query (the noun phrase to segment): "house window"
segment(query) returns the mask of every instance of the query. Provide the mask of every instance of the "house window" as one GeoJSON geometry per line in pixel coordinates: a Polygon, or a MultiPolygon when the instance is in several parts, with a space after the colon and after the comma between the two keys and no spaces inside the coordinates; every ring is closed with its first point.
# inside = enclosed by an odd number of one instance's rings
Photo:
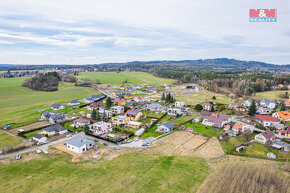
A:
{"type": "Polygon", "coordinates": [[[85,151],[85,148],[83,148],[83,151],[85,151]]]}
{"type": "Polygon", "coordinates": [[[69,144],[68,147],[69,148],[70,148],[69,144]]]}

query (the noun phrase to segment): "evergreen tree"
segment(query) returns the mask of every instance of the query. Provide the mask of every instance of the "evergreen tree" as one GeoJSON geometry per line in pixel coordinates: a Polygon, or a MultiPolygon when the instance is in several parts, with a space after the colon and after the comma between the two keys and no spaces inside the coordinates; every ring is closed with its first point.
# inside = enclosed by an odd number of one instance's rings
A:
{"type": "Polygon", "coordinates": [[[173,103],[174,102],[174,98],[171,96],[169,100],[169,103],[173,103]]]}
{"type": "Polygon", "coordinates": [[[161,99],[162,100],[164,101],[165,99],[165,94],[163,92],[161,99]]]}
{"type": "Polygon", "coordinates": [[[96,111],[96,118],[94,119],[99,120],[100,120],[100,116],[99,111],[96,111]]]}
{"type": "Polygon", "coordinates": [[[198,103],[195,107],[195,110],[200,111],[204,110],[203,109],[203,106],[199,104],[198,103]]]}
{"type": "Polygon", "coordinates": [[[88,125],[85,125],[83,129],[86,134],[89,133],[89,129],[90,129],[88,125]]]}
{"type": "Polygon", "coordinates": [[[96,115],[97,113],[95,109],[93,109],[91,114],[91,118],[95,120],[96,120],[96,115]]]}
{"type": "Polygon", "coordinates": [[[108,97],[106,101],[106,105],[109,109],[112,105],[112,102],[110,97],[108,97]]]}
{"type": "Polygon", "coordinates": [[[104,121],[108,120],[107,119],[107,116],[105,111],[104,109],[101,120],[104,121]]]}
{"type": "Polygon", "coordinates": [[[286,111],[286,107],[284,103],[285,102],[281,102],[281,106],[280,111],[286,111]]]}
{"type": "Polygon", "coordinates": [[[214,112],[215,110],[214,111],[214,106],[212,104],[210,112],[214,112]]]}
{"type": "Polygon", "coordinates": [[[216,100],[216,96],[214,96],[213,95],[212,100],[216,100]]]}
{"type": "Polygon", "coordinates": [[[252,103],[250,107],[249,106],[248,114],[249,116],[253,116],[256,112],[256,106],[255,101],[252,101],[252,103]]]}
{"type": "Polygon", "coordinates": [[[166,95],[166,99],[164,100],[168,103],[169,103],[171,98],[171,94],[170,93],[166,95]]]}

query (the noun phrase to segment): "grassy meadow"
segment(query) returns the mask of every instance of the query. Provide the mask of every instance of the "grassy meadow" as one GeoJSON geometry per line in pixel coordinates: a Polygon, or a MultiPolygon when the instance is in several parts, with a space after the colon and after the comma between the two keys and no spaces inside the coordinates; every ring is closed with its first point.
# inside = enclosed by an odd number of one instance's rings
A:
{"type": "Polygon", "coordinates": [[[71,162],[69,154],[51,154],[47,156],[44,155],[40,158],[28,161],[19,161],[11,160],[11,164],[0,164],[0,176],[1,192],[5,193],[8,192],[102,192],[196,192],[208,174],[209,172],[209,167],[204,159],[195,157],[171,156],[166,156],[135,153],[122,155],[110,161],[91,161],[71,162]]]}
{"type": "Polygon", "coordinates": [[[22,142],[23,141],[19,138],[15,136],[10,135],[4,132],[5,131],[0,131],[0,150],[1,150],[6,147],[12,147],[20,145],[22,142]]]}
{"type": "Polygon", "coordinates": [[[0,81],[0,126],[10,123],[18,123],[14,126],[18,126],[33,122],[37,119],[39,119],[41,113],[36,110],[44,109],[49,107],[54,103],[61,103],[65,104],[71,100],[84,98],[97,93],[97,92],[90,88],[80,87],[76,87],[71,83],[61,83],[59,87],[59,91],[53,92],[49,92],[35,91],[21,86],[23,82],[26,78],[22,77],[20,78],[1,78],[0,81]]]}
{"type": "Polygon", "coordinates": [[[170,79],[160,78],[144,72],[119,72],[121,73],[113,72],[85,72],[75,76],[79,79],[89,79],[95,82],[99,79],[102,84],[111,84],[120,85],[126,80],[129,82],[125,85],[133,86],[131,85],[145,85],[149,84],[154,85],[158,85],[171,84],[175,81],[174,79],[170,79]]]}
{"type": "MultiPolygon", "coordinates": [[[[288,91],[286,90],[287,91],[283,90],[285,91],[271,91],[261,92],[257,92],[255,98],[260,99],[276,100],[281,99],[280,95],[282,94],[286,94],[284,93],[288,91]]],[[[290,94],[289,90],[288,93],[290,94]]]]}

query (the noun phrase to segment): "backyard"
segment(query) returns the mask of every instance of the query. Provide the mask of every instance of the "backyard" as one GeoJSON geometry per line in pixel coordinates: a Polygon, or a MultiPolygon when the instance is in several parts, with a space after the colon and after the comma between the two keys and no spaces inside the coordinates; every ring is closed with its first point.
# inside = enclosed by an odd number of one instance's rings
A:
{"type": "Polygon", "coordinates": [[[8,147],[13,147],[21,144],[22,142],[23,141],[19,138],[15,136],[8,134],[3,131],[0,131],[0,152],[3,148],[8,147]]]}
{"type": "Polygon", "coordinates": [[[219,136],[219,134],[223,131],[221,130],[215,129],[209,126],[206,126],[198,122],[193,122],[191,123],[187,123],[184,125],[186,129],[187,128],[192,128],[194,133],[195,132],[196,132],[201,134],[205,136],[217,136],[215,137],[219,136]]]}

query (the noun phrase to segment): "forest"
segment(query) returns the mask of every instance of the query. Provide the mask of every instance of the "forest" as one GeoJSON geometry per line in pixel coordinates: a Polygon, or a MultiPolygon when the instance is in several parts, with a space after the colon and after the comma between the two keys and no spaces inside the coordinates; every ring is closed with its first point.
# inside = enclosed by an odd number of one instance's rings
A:
{"type": "Polygon", "coordinates": [[[34,77],[27,79],[22,85],[23,87],[27,87],[33,90],[41,91],[45,91],[49,92],[53,91],[57,91],[58,89],[59,82],[62,80],[61,76],[56,72],[49,72],[47,73],[38,75],[34,77]]]}

